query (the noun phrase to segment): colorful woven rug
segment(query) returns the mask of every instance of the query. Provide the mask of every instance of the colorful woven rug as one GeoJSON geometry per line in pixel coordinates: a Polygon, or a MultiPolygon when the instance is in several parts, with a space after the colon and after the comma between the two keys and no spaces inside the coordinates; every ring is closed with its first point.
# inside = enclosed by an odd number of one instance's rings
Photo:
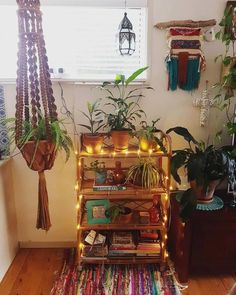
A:
{"type": "Polygon", "coordinates": [[[158,265],[135,265],[131,266],[109,265],[105,266],[99,265],[88,265],[83,267],[81,271],[78,271],[74,261],[73,255],[68,255],[67,259],[66,259],[59,277],[55,282],[50,295],[177,295],[181,294],[173,276],[170,270],[166,270],[165,272],[160,272],[158,265]]]}

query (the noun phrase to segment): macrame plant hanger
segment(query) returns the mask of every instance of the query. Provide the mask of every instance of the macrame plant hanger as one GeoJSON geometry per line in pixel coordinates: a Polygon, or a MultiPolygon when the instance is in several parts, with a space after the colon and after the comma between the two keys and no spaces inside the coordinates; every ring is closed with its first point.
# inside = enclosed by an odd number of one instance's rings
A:
{"type": "Polygon", "coordinates": [[[50,123],[58,120],[57,115],[57,108],[55,104],[49,70],[48,61],[46,54],[45,44],[42,27],[42,15],[40,9],[40,0],[17,0],[18,8],[19,47],[18,52],[17,74],[16,87],[16,115],[15,138],[16,145],[20,150],[28,165],[31,169],[38,172],[39,176],[38,199],[38,210],[36,227],[39,229],[48,230],[51,226],[48,203],[48,197],[45,178],[44,171],[52,168],[56,155],[56,151],[55,144],[52,143],[52,137],[50,123]],[[21,143],[25,134],[27,125],[37,132],[38,123],[45,119],[45,140],[38,140],[37,135],[33,133],[31,138],[25,143],[21,143]]]}

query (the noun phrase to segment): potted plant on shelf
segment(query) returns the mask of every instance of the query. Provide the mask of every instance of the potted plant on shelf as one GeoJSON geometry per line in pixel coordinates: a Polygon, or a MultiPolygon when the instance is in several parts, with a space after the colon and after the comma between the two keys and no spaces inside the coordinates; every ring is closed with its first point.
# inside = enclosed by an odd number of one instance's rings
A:
{"type": "Polygon", "coordinates": [[[151,189],[157,187],[161,184],[162,186],[163,181],[162,176],[163,176],[161,171],[153,161],[153,159],[149,158],[142,158],[138,160],[138,162],[130,167],[127,174],[127,180],[125,181],[128,181],[135,185],[140,186],[146,189],[151,189]]]}
{"type": "Polygon", "coordinates": [[[113,223],[130,223],[132,219],[132,213],[133,213],[131,208],[124,206],[119,205],[115,205],[106,210],[106,213],[105,213],[108,218],[110,218],[113,223]]]}
{"type": "Polygon", "coordinates": [[[140,99],[144,96],[137,91],[144,89],[153,89],[150,87],[142,87],[131,89],[129,91],[128,87],[139,75],[147,69],[147,67],[141,68],[133,73],[129,78],[125,79],[125,75],[117,75],[114,82],[104,82],[101,88],[103,90],[109,95],[106,97],[107,101],[104,105],[112,107],[114,111],[102,112],[106,115],[107,122],[106,126],[110,127],[112,140],[116,151],[122,151],[127,149],[129,144],[130,135],[130,131],[135,129],[134,123],[137,119],[141,119],[145,112],[140,108],[139,103],[140,99]],[[113,90],[117,91],[115,94],[113,90]]]}
{"type": "Polygon", "coordinates": [[[89,125],[83,124],[79,124],[79,126],[81,126],[87,129],[91,133],[85,133],[82,138],[82,142],[87,152],[88,153],[92,154],[96,154],[100,153],[102,148],[103,142],[103,135],[102,135],[98,133],[100,129],[104,126],[103,121],[102,114],[100,110],[99,112],[100,101],[96,101],[93,103],[87,102],[87,108],[88,114],[82,111],[82,113],[88,121],[89,125]]]}
{"type": "Polygon", "coordinates": [[[213,145],[207,146],[204,142],[195,140],[186,128],[182,127],[176,127],[168,129],[167,133],[174,132],[184,138],[188,144],[189,147],[173,151],[173,155],[171,159],[171,174],[177,183],[181,184],[181,180],[177,170],[182,167],[186,168],[188,180],[190,184],[190,188],[178,195],[179,196],[182,209],[180,214],[183,219],[187,219],[195,208],[198,203],[208,204],[212,202],[215,189],[220,182],[227,178],[230,182],[235,180],[235,168],[236,170],[235,162],[227,149],[227,147],[217,148],[213,145]]]}
{"type": "Polygon", "coordinates": [[[105,162],[103,161],[96,160],[90,163],[90,168],[95,174],[95,184],[100,185],[101,185],[105,184],[107,177],[107,170],[105,166],[105,162]]]}
{"type": "Polygon", "coordinates": [[[147,152],[151,150],[151,151],[155,152],[159,150],[160,150],[165,153],[166,153],[166,149],[164,143],[164,135],[163,131],[162,131],[156,127],[157,122],[161,119],[159,118],[155,120],[152,120],[152,122],[149,126],[146,120],[141,122],[141,127],[143,127],[139,130],[134,132],[134,135],[138,138],[139,142],[139,147],[141,151],[147,152]]]}

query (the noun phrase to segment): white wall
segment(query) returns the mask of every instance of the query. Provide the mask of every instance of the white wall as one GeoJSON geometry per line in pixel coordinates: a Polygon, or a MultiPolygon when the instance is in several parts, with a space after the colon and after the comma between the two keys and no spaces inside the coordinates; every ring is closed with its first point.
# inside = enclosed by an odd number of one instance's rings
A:
{"type": "MultiPolygon", "coordinates": [[[[187,127],[197,139],[205,139],[222,127],[224,120],[224,114],[212,109],[209,125],[204,128],[199,127],[199,109],[192,107],[192,98],[200,95],[200,91],[205,88],[205,80],[208,79],[212,85],[219,80],[220,66],[214,63],[214,58],[223,50],[220,42],[204,43],[203,48],[207,62],[207,70],[202,76],[199,90],[191,94],[180,90],[173,92],[167,91],[167,76],[165,70],[164,60],[167,50],[166,35],[165,31],[160,31],[152,26],[157,22],[178,19],[194,19],[194,20],[215,18],[219,21],[223,13],[226,1],[222,0],[201,0],[195,1],[177,0],[148,0],[150,7],[149,13],[150,29],[149,51],[151,75],[150,84],[155,88],[155,92],[149,92],[146,97],[142,102],[142,106],[148,115],[148,118],[153,119],[157,117],[161,117],[160,126],[163,130],[173,126],[180,125],[187,127]]],[[[47,172],[47,178],[51,215],[51,219],[53,226],[47,234],[41,231],[35,230],[35,225],[37,209],[37,174],[29,170],[20,156],[14,158],[14,178],[16,190],[16,203],[18,226],[19,240],[25,242],[39,242],[72,241],[76,239],[76,218],[74,185],[75,179],[75,159],[72,157],[69,162],[65,165],[62,159],[58,158],[52,171],[47,172]]],[[[67,102],[70,108],[74,108],[76,116],[82,121],[83,120],[78,111],[80,109],[85,109],[85,103],[88,99],[91,101],[99,97],[95,86],[83,85],[76,85],[64,84],[64,94],[67,102]]],[[[9,115],[14,114],[15,96],[15,85],[6,85],[7,106],[9,115]]],[[[58,85],[54,84],[56,101],[60,106],[60,94],[58,85]]],[[[183,143],[174,141],[175,146],[183,143]]]]}
{"type": "Polygon", "coordinates": [[[0,161],[0,233],[1,237],[0,250],[0,282],[15,256],[17,251],[18,245],[17,229],[16,220],[16,211],[14,197],[11,161],[6,162],[0,161]]]}

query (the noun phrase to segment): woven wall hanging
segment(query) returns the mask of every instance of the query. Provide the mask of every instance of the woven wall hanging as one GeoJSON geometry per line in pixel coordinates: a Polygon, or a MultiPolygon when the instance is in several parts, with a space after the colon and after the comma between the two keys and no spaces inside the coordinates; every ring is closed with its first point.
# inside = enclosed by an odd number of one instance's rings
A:
{"type": "Polygon", "coordinates": [[[45,44],[42,27],[42,17],[39,0],[17,0],[18,8],[19,46],[18,55],[16,89],[16,116],[15,139],[16,144],[31,169],[38,172],[39,176],[38,199],[38,211],[36,228],[47,230],[51,227],[48,204],[48,196],[44,171],[52,168],[56,155],[56,147],[52,140],[52,133],[51,124],[57,120],[57,109],[55,103],[49,71],[48,60],[46,54],[45,44]],[[39,138],[44,138],[44,140],[39,140],[39,138]],[[40,132],[46,134],[39,134],[40,132]]]}
{"type": "Polygon", "coordinates": [[[166,63],[168,75],[168,89],[175,91],[178,87],[183,90],[190,91],[197,89],[199,85],[201,71],[205,70],[206,67],[205,58],[201,49],[202,31],[201,27],[206,27],[210,26],[215,25],[216,21],[215,20],[203,21],[199,21],[197,22],[189,20],[184,21],[172,21],[165,23],[159,23],[155,26],[161,29],[168,28],[168,46],[170,49],[168,54],[166,58],[166,63]]]}

